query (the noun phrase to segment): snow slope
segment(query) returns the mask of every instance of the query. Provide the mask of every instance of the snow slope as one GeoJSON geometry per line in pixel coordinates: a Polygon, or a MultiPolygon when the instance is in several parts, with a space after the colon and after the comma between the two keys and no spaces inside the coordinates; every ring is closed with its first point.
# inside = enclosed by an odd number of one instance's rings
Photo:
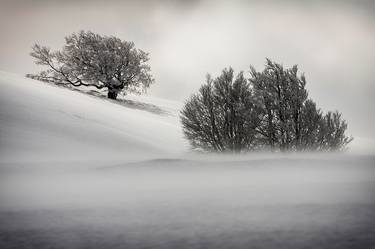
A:
{"type": "Polygon", "coordinates": [[[144,158],[176,155],[188,150],[188,146],[183,137],[178,118],[178,110],[181,103],[148,97],[129,97],[121,104],[105,99],[87,95],[74,91],[3,72],[0,72],[0,161],[5,162],[30,161],[63,161],[86,160],[130,160],[135,157],[140,157],[144,158]]]}

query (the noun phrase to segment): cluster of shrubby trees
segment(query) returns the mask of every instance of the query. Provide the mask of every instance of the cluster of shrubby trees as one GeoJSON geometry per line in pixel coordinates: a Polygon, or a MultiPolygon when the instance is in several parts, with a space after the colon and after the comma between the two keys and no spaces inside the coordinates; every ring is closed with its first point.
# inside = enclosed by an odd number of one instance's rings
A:
{"type": "Polygon", "coordinates": [[[239,152],[243,151],[256,150],[288,151],[313,150],[323,151],[343,149],[353,139],[345,135],[347,125],[339,112],[328,112],[324,114],[308,96],[305,77],[297,74],[297,65],[287,69],[282,66],[267,59],[265,68],[262,72],[258,72],[251,66],[250,77],[246,78],[241,71],[236,77],[232,68],[224,69],[219,77],[213,79],[208,75],[206,82],[200,89],[198,93],[193,95],[186,103],[181,113],[181,119],[184,133],[190,142],[193,148],[208,151],[234,151],[239,152]]]}
{"type": "Polygon", "coordinates": [[[77,34],[73,34],[65,38],[66,45],[59,51],[52,51],[47,47],[35,44],[32,51],[31,56],[35,58],[36,64],[47,66],[47,70],[43,71],[38,74],[28,74],[27,76],[31,78],[54,83],[70,85],[76,87],[83,86],[107,90],[108,98],[115,100],[120,92],[125,91],[139,92],[150,86],[153,81],[150,66],[146,63],[149,59],[147,53],[141,50],[136,49],[133,42],[123,41],[121,39],[111,36],[102,36],[89,31],[82,31],[77,34]]]}

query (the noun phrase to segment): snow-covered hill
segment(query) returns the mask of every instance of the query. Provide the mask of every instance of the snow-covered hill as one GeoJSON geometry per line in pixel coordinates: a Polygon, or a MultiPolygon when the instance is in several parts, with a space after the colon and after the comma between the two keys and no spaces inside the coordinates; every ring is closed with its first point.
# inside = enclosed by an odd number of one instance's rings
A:
{"type": "Polygon", "coordinates": [[[188,150],[188,145],[183,137],[178,118],[178,113],[181,103],[154,98],[140,96],[134,97],[130,96],[125,98],[120,104],[109,100],[92,96],[7,73],[0,71],[0,157],[2,162],[33,161],[64,161],[87,160],[128,160],[139,156],[143,158],[176,155],[188,150]]]}

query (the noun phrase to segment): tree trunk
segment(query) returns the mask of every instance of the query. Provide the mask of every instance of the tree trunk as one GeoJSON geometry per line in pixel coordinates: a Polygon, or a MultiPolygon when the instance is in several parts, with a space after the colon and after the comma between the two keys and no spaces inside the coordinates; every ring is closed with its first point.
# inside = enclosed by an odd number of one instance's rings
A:
{"type": "Polygon", "coordinates": [[[112,99],[116,100],[118,93],[119,92],[111,91],[109,89],[107,97],[110,99],[112,99]]]}

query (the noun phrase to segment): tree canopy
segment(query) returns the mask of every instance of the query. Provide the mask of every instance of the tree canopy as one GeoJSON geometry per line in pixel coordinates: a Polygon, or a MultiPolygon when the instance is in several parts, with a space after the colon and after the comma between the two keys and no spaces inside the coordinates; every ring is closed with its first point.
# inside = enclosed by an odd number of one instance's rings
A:
{"type": "Polygon", "coordinates": [[[28,77],[44,81],[75,86],[95,87],[97,89],[106,89],[108,92],[108,98],[116,99],[119,92],[124,91],[140,92],[150,86],[154,81],[152,77],[150,67],[147,63],[149,59],[148,53],[136,48],[133,42],[124,41],[113,36],[102,36],[89,31],[81,31],[77,34],[75,33],[65,38],[65,45],[61,50],[53,51],[47,47],[35,44],[30,55],[35,59],[35,63],[39,65],[46,66],[47,70],[43,71],[38,74],[27,74],[28,77]]]}
{"type": "Polygon", "coordinates": [[[282,65],[267,59],[265,69],[259,73],[251,66],[249,79],[245,77],[242,71],[236,77],[232,68],[224,69],[219,77],[213,79],[208,74],[206,82],[186,103],[181,113],[181,120],[184,133],[194,149],[198,149],[206,151],[239,151],[259,150],[286,151],[315,150],[319,151],[342,150],[353,139],[345,135],[347,124],[338,111],[323,113],[316,105],[314,101],[308,98],[308,93],[306,89],[306,80],[303,74],[298,76],[298,66],[285,69],[282,65]]]}

